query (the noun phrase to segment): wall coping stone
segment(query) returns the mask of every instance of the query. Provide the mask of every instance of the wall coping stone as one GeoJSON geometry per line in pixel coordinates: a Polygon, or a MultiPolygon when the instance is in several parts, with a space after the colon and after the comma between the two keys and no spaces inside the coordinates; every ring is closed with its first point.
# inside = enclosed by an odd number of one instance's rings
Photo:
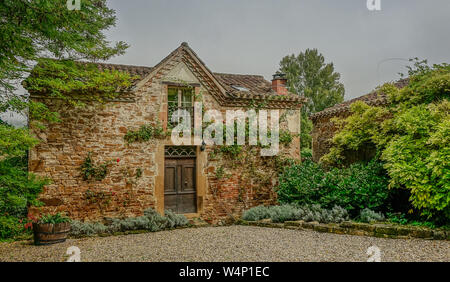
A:
{"type": "Polygon", "coordinates": [[[363,236],[370,236],[384,238],[406,239],[417,238],[435,240],[450,240],[450,230],[434,229],[416,226],[398,225],[386,223],[377,223],[371,224],[358,222],[346,221],[339,223],[331,223],[327,224],[316,222],[306,222],[302,220],[294,221],[286,221],[283,223],[274,223],[267,219],[259,221],[247,221],[240,219],[235,224],[264,227],[281,228],[300,230],[310,229],[319,232],[325,232],[330,233],[363,236]]]}

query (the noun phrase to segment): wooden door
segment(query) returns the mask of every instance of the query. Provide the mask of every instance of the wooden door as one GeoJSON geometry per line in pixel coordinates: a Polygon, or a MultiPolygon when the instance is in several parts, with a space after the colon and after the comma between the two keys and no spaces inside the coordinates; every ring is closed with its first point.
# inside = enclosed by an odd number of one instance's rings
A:
{"type": "Polygon", "coordinates": [[[195,158],[165,158],[164,200],[165,209],[169,209],[177,213],[183,214],[186,213],[194,213],[197,211],[196,194],[196,184],[195,175],[196,171],[195,166],[195,158]]]}

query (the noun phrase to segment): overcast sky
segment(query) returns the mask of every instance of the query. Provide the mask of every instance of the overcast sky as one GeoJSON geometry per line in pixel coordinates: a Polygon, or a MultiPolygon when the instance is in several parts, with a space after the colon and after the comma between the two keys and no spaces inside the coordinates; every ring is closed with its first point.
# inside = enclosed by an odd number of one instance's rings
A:
{"type": "MultiPolygon", "coordinates": [[[[381,11],[368,11],[367,0],[109,0],[107,4],[117,12],[117,25],[106,33],[110,41],[123,40],[131,45],[125,55],[113,58],[108,62],[115,63],[154,66],[185,40],[212,71],[247,74],[262,74],[268,81],[278,68],[282,57],[292,53],[296,54],[309,48],[317,48],[325,57],[328,62],[334,62],[336,72],[341,73],[341,80],[345,86],[345,100],[368,93],[383,82],[397,80],[400,72],[406,73],[406,59],[416,57],[423,59],[428,59],[430,63],[450,62],[450,0],[381,0],[381,11]]],[[[9,113],[1,115],[14,124],[23,124],[24,120],[9,113]]]]}
{"type": "Polygon", "coordinates": [[[432,63],[450,62],[450,0],[381,0],[381,11],[369,11],[366,5],[366,0],[126,0],[109,0],[109,6],[116,10],[118,19],[116,27],[108,31],[108,38],[113,41],[122,40],[131,45],[126,54],[109,61],[113,63],[131,64],[153,66],[183,42],[187,42],[212,71],[249,74],[260,74],[269,80],[274,72],[278,69],[281,58],[286,55],[303,51],[308,48],[317,48],[325,57],[328,62],[333,62],[346,88],[345,99],[356,97],[369,92],[382,82],[399,79],[398,72],[406,72],[405,66],[408,62],[400,60],[385,61],[377,68],[379,62],[391,58],[401,58],[405,59],[416,57],[427,59],[432,63]]]}

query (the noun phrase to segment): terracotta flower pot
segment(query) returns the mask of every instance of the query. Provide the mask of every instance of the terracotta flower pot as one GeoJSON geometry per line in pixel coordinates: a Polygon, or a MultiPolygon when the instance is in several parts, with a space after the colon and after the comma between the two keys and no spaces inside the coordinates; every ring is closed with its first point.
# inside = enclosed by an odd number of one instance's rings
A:
{"type": "Polygon", "coordinates": [[[63,222],[65,223],[51,224],[45,224],[33,223],[34,241],[34,245],[46,245],[64,242],[65,241],[70,230],[70,222],[63,222]]]}

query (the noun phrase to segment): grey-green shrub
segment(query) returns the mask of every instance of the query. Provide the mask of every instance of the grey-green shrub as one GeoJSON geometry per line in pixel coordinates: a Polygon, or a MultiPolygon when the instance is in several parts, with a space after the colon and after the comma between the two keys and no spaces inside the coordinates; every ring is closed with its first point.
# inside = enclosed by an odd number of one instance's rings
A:
{"type": "Polygon", "coordinates": [[[148,209],[144,211],[144,216],[121,219],[111,219],[109,224],[105,225],[99,222],[93,223],[86,223],[78,221],[72,221],[70,234],[73,236],[91,236],[96,234],[122,232],[133,230],[148,230],[153,232],[176,227],[185,226],[189,224],[189,222],[185,216],[174,213],[170,211],[165,211],[166,216],[162,216],[153,209],[148,209]]]}
{"type": "Polygon", "coordinates": [[[382,213],[378,213],[367,208],[364,209],[360,211],[359,220],[363,222],[367,222],[368,223],[376,221],[381,221],[385,219],[384,215],[382,213]]]}
{"type": "Polygon", "coordinates": [[[348,212],[343,208],[336,206],[329,210],[321,208],[321,206],[316,204],[317,205],[309,205],[299,206],[291,205],[269,206],[271,207],[258,206],[250,209],[244,212],[242,218],[248,221],[257,221],[263,219],[270,218],[274,222],[282,222],[292,220],[317,221],[323,223],[338,223],[349,219],[348,212]]]}
{"type": "Polygon", "coordinates": [[[179,214],[175,214],[173,211],[169,210],[165,210],[165,217],[167,218],[168,222],[168,226],[169,228],[173,228],[182,226],[186,226],[189,222],[185,216],[179,214]]]}
{"type": "Polygon", "coordinates": [[[273,206],[269,207],[269,212],[272,222],[282,222],[292,220],[297,220],[301,219],[301,211],[297,207],[289,205],[283,205],[279,206],[273,206]]]}
{"type": "Polygon", "coordinates": [[[80,236],[91,236],[97,234],[106,233],[108,232],[108,228],[104,225],[101,223],[95,222],[97,223],[87,223],[74,220],[75,221],[71,221],[71,229],[70,234],[77,237],[80,236]]]}
{"type": "Polygon", "coordinates": [[[268,218],[270,218],[270,215],[269,208],[264,206],[256,206],[258,207],[254,207],[245,211],[244,212],[242,216],[243,219],[249,221],[256,221],[268,218]]]}

